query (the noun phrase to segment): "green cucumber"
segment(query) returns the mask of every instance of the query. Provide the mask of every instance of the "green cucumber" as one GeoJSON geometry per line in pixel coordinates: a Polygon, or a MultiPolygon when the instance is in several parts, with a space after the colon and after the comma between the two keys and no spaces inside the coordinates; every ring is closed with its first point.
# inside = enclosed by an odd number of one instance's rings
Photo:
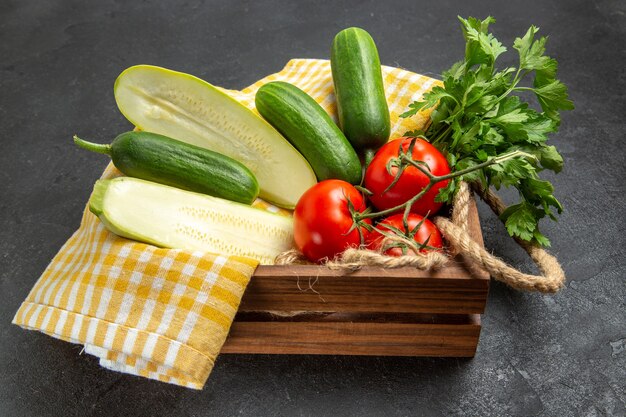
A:
{"type": "Polygon", "coordinates": [[[326,112],[313,98],[297,87],[289,83],[280,81],[274,81],[263,85],[256,93],[255,102],[258,112],[299,150],[312,166],[318,180],[332,179],[340,179],[355,184],[360,183],[362,170],[358,156],[342,132],[326,112]]]}
{"type": "Polygon", "coordinates": [[[339,123],[346,137],[358,152],[372,153],[388,141],[390,133],[390,116],[385,94],[380,62],[376,46],[371,36],[363,29],[352,27],[341,31],[334,38],[331,49],[331,68],[337,104],[339,123]]]}
{"type": "Polygon", "coordinates": [[[252,172],[242,164],[233,159],[215,152],[166,137],[155,133],[130,131],[123,133],[116,137],[110,145],[89,143],[74,135],[75,144],[85,149],[110,155],[116,168],[126,175],[177,187],[183,189],[202,193],[250,205],[259,195],[259,185],[252,172]]]}
{"type": "Polygon", "coordinates": [[[97,216],[108,230],[120,236],[162,247],[242,256],[255,259],[264,264],[273,264],[277,255],[292,248],[293,244],[293,223],[291,218],[230,201],[130,177],[119,177],[114,179],[97,181],[89,202],[90,211],[97,216]]]}
{"type": "Polygon", "coordinates": [[[117,78],[114,89],[115,99],[120,110],[127,119],[141,130],[153,132],[214,151],[237,160],[242,163],[254,173],[260,185],[260,197],[279,206],[292,209],[302,194],[316,182],[315,174],[303,156],[268,123],[252,111],[222,91],[197,77],[187,74],[149,65],[139,65],[128,68],[117,78]]]}

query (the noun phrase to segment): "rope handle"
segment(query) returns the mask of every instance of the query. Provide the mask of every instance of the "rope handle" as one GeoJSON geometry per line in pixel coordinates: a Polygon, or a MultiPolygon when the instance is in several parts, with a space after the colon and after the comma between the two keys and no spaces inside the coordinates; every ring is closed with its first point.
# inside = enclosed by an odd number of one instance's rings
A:
{"type": "MultiPolygon", "coordinates": [[[[486,271],[495,279],[517,289],[550,293],[556,292],[564,286],[565,276],[563,269],[557,259],[539,246],[516,238],[516,242],[525,250],[539,269],[542,275],[532,275],[524,273],[512,267],[488,252],[469,235],[467,221],[471,192],[467,183],[462,182],[453,202],[452,220],[442,217],[435,217],[434,222],[456,252],[461,254],[486,271]]],[[[483,190],[478,187],[473,187],[476,192],[498,216],[504,211],[506,207],[502,200],[489,189],[483,190]]]]}

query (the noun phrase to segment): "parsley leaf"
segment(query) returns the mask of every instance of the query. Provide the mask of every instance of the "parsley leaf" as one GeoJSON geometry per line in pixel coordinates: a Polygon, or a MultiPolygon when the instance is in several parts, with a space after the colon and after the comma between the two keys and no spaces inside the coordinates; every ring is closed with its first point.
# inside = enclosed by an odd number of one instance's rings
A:
{"type": "Polygon", "coordinates": [[[496,19],[489,17],[482,21],[469,17],[468,20],[458,17],[462,24],[462,28],[466,41],[466,66],[470,67],[477,64],[492,64],[500,54],[506,51],[506,48],[490,34],[488,32],[488,27],[490,23],[494,23],[496,19]]]}
{"type": "Polygon", "coordinates": [[[535,234],[537,227],[536,217],[541,213],[537,213],[537,209],[531,204],[523,201],[522,203],[513,205],[507,208],[500,217],[505,223],[505,225],[510,235],[528,241],[532,240],[535,234]]]}
{"type": "Polygon", "coordinates": [[[574,107],[573,103],[568,99],[567,88],[565,85],[558,80],[554,80],[547,84],[535,88],[534,91],[540,103],[542,108],[548,117],[559,121],[558,110],[572,110],[574,107]]]}
{"type": "Polygon", "coordinates": [[[436,86],[428,92],[423,95],[423,101],[410,103],[408,111],[400,115],[400,117],[405,118],[417,114],[421,110],[427,109],[436,106],[442,98],[446,97],[454,99],[454,97],[444,89],[440,86],[436,86]]]}
{"type": "Polygon", "coordinates": [[[539,149],[539,158],[542,166],[555,172],[555,173],[559,173],[562,169],[564,163],[562,156],[558,152],[554,146],[544,146],[539,149]]]}
{"type": "Polygon", "coordinates": [[[518,50],[520,61],[520,68],[526,70],[535,70],[544,68],[552,58],[544,55],[547,38],[543,37],[535,41],[534,38],[539,29],[535,26],[531,26],[523,38],[516,38],[514,45],[514,49],[518,50]]]}

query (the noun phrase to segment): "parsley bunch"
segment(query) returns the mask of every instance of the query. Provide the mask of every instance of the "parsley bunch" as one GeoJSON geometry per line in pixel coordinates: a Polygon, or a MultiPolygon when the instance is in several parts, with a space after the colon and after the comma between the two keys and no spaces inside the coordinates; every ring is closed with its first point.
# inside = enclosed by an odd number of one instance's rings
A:
{"type": "Polygon", "coordinates": [[[567,87],[556,78],[557,62],[545,54],[546,37],[534,38],[539,29],[532,25],[523,37],[515,40],[513,47],[519,53],[519,66],[496,71],[495,60],[507,49],[488,30],[489,24],[496,22],[491,16],[482,21],[471,17],[467,19],[460,18],[466,43],[465,58],[443,73],[443,87],[437,86],[423,96],[423,100],[412,103],[402,117],[409,117],[421,110],[436,106],[431,115],[431,124],[426,132],[408,132],[407,135],[424,135],[446,155],[452,170],[463,170],[482,163],[495,156],[518,150],[536,157],[531,159],[515,158],[477,170],[453,179],[438,195],[438,201],[451,202],[460,180],[478,183],[484,188],[515,187],[519,192],[520,202],[509,207],[502,213],[501,218],[511,236],[549,247],[550,241],[538,230],[539,219],[547,216],[556,220],[553,208],[560,214],[563,208],[553,194],[554,189],[551,182],[539,179],[538,172],[548,169],[558,173],[562,169],[563,159],[554,146],[547,145],[548,135],[557,131],[560,123],[559,110],[573,110],[573,104],[568,98],[567,87]],[[530,90],[536,97],[542,111],[537,111],[515,93],[530,90]],[[532,87],[520,86],[520,82],[529,75],[534,75],[532,87]]]}

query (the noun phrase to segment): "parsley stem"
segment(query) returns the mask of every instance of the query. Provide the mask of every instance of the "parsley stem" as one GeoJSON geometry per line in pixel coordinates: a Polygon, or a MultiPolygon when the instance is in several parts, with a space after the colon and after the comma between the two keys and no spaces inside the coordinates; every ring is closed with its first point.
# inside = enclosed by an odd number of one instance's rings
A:
{"type": "Polygon", "coordinates": [[[436,144],[437,143],[442,139],[447,136],[447,134],[451,131],[452,127],[452,125],[448,125],[446,129],[441,133],[437,135],[437,137],[431,141],[432,144],[436,144]]]}

